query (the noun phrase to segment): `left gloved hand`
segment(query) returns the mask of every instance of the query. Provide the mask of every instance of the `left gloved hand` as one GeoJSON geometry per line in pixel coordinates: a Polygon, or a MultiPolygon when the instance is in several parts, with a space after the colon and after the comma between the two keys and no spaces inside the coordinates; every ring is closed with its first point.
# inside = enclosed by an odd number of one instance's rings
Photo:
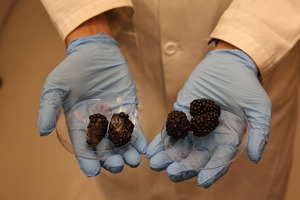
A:
{"type": "MultiPolygon", "coordinates": [[[[227,102],[239,107],[245,114],[249,124],[248,131],[249,135],[247,147],[248,156],[250,160],[256,163],[260,160],[269,136],[272,103],[258,80],[258,71],[253,61],[243,52],[239,50],[213,50],[207,54],[203,61],[196,67],[179,93],[176,101],[174,105],[174,109],[180,109],[187,113],[189,112],[189,106],[184,109],[182,106],[187,105],[194,99],[205,98],[227,102]]],[[[167,154],[163,146],[160,134],[159,133],[150,144],[147,151],[147,156],[150,160],[150,167],[158,171],[166,169],[168,177],[175,182],[183,181],[193,177],[198,176],[198,185],[206,188],[210,186],[222,176],[226,173],[229,168],[229,164],[222,167],[206,170],[192,170],[186,167],[191,161],[187,159],[183,159],[180,163],[171,159],[167,154]]],[[[213,155],[200,155],[206,159],[201,160],[200,156],[194,153],[195,159],[199,165],[199,168],[212,166],[217,164],[213,159],[215,155],[229,154],[238,144],[238,138],[240,137],[237,130],[235,136],[223,138],[219,136],[215,137],[217,133],[211,133],[206,139],[202,147],[209,148],[213,151],[213,155]]],[[[180,153],[185,151],[184,146],[180,146],[172,148],[179,148],[180,153]]],[[[222,161],[228,161],[232,158],[229,156],[222,161]]]]}
{"type": "MultiPolygon", "coordinates": [[[[126,107],[130,104],[134,105],[129,109],[137,115],[137,108],[138,100],[136,94],[135,84],[126,61],[120,49],[116,40],[102,32],[96,35],[87,36],[78,38],[70,42],[67,51],[67,56],[49,75],[44,85],[43,92],[41,98],[38,123],[40,135],[44,136],[49,134],[55,128],[57,118],[62,107],[66,116],[70,138],[74,146],[79,145],[88,154],[87,158],[93,158],[95,152],[91,151],[89,146],[86,142],[86,135],[77,127],[78,121],[72,119],[71,111],[77,106],[73,103],[79,98],[98,99],[105,98],[105,94],[97,91],[101,90],[120,95],[127,100],[121,103],[126,107]]],[[[142,160],[140,154],[145,154],[148,144],[141,128],[136,141],[126,153],[110,155],[107,159],[101,161],[92,159],[87,159],[77,156],[75,156],[82,171],[89,177],[95,176],[100,173],[102,167],[113,173],[121,172],[125,164],[136,168],[142,160]]],[[[88,116],[90,107],[84,104],[80,106],[80,117],[84,116],[88,116]]]]}

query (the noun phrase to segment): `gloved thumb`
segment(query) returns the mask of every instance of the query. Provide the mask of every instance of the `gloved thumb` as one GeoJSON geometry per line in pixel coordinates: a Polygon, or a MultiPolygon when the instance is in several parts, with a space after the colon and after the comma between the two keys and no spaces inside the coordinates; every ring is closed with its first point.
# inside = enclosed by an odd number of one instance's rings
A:
{"type": "Polygon", "coordinates": [[[251,129],[249,133],[248,145],[247,146],[247,151],[249,159],[255,163],[259,162],[259,161],[261,158],[268,140],[268,137],[269,133],[267,130],[251,129]]]}
{"type": "Polygon", "coordinates": [[[45,90],[42,95],[40,100],[40,104],[38,122],[38,129],[41,136],[45,136],[52,132],[55,127],[57,119],[58,119],[64,98],[66,96],[66,92],[65,91],[57,90],[45,90]]]}
{"type": "Polygon", "coordinates": [[[248,156],[250,160],[256,163],[260,160],[264,151],[266,145],[268,141],[271,123],[271,103],[269,103],[265,112],[256,112],[254,116],[249,118],[250,127],[248,139],[247,150],[248,156]]]}

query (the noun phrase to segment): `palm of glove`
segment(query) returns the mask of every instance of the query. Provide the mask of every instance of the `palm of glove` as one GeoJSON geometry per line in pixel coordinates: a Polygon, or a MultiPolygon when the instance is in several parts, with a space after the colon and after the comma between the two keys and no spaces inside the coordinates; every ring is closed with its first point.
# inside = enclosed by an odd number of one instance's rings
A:
{"type": "MultiPolygon", "coordinates": [[[[245,114],[249,123],[249,137],[247,147],[249,159],[257,163],[260,159],[269,135],[271,112],[271,101],[257,79],[257,70],[252,60],[245,54],[238,50],[216,50],[209,53],[205,58],[195,69],[179,93],[173,109],[181,109],[188,114],[189,106],[183,107],[184,105],[188,105],[192,100],[200,98],[205,98],[217,100],[221,102],[229,102],[242,110],[245,114]]],[[[206,138],[198,141],[203,141],[194,151],[189,153],[188,157],[179,162],[171,158],[165,151],[162,145],[161,137],[158,135],[150,144],[147,151],[147,157],[150,158],[150,164],[152,169],[157,170],[167,169],[168,176],[175,182],[185,180],[193,177],[198,176],[198,184],[203,187],[208,187],[212,184],[228,171],[229,165],[209,170],[191,170],[189,167],[194,164],[200,168],[204,166],[208,168],[217,164],[213,157],[226,154],[225,158],[221,162],[229,161],[232,157],[231,151],[239,144],[242,130],[240,125],[236,124],[232,130],[228,131],[234,134],[226,134],[220,137],[217,130],[209,134],[206,138]]],[[[184,145],[175,146],[172,148],[179,148],[177,152],[185,152],[187,140],[184,145]]]]}
{"type": "MultiPolygon", "coordinates": [[[[58,65],[49,75],[44,85],[40,106],[39,125],[39,130],[41,135],[48,135],[55,127],[55,123],[62,107],[68,120],[68,126],[72,143],[75,144],[85,144],[86,137],[79,134],[76,125],[78,122],[72,118],[70,112],[73,108],[75,100],[85,95],[91,98],[104,98],[101,93],[93,91],[101,90],[119,94],[127,100],[123,104],[138,104],[137,100],[134,82],[132,78],[126,62],[120,50],[116,41],[103,33],[100,34],[76,39],[70,43],[67,52],[68,55],[65,60],[58,65]]],[[[119,172],[123,169],[124,163],[126,163],[134,168],[140,163],[141,159],[139,153],[145,153],[147,142],[141,130],[137,140],[136,145],[123,155],[116,154],[112,155],[107,159],[100,162],[96,160],[89,160],[77,157],[80,167],[87,176],[94,176],[100,173],[101,166],[114,173],[119,172]]],[[[84,104],[80,109],[83,116],[90,109],[84,104]]],[[[134,112],[137,114],[136,108],[129,108],[134,112]]],[[[84,148],[90,148],[87,144],[84,148]]]]}

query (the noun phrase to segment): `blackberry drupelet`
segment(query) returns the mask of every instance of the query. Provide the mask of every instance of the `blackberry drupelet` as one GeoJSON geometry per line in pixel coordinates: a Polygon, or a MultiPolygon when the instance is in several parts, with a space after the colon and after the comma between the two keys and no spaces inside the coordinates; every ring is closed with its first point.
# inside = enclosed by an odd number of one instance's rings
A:
{"type": "Polygon", "coordinates": [[[109,139],[113,142],[116,147],[120,147],[128,143],[131,139],[131,135],[133,131],[134,127],[134,125],[129,118],[128,114],[123,113],[125,112],[121,112],[119,113],[113,114],[109,126],[108,135],[109,139]]]}
{"type": "Polygon", "coordinates": [[[203,114],[202,114],[192,118],[190,124],[190,130],[194,132],[192,133],[196,136],[200,136],[198,137],[204,136],[208,134],[216,128],[219,124],[219,115],[221,114],[214,112],[208,112],[203,114]]]}
{"type": "Polygon", "coordinates": [[[190,104],[190,113],[193,117],[209,112],[220,113],[221,111],[221,110],[220,106],[216,104],[213,100],[203,98],[201,99],[197,99],[193,100],[190,104]]]}
{"type": "Polygon", "coordinates": [[[187,135],[189,131],[189,122],[185,113],[181,111],[176,110],[172,110],[168,115],[166,124],[166,128],[167,134],[175,139],[178,139],[187,135]]]}
{"type": "Polygon", "coordinates": [[[90,120],[90,121],[87,127],[86,137],[86,141],[90,146],[95,147],[100,143],[102,139],[105,135],[107,131],[108,123],[108,121],[105,116],[99,113],[88,116],[90,120]]]}

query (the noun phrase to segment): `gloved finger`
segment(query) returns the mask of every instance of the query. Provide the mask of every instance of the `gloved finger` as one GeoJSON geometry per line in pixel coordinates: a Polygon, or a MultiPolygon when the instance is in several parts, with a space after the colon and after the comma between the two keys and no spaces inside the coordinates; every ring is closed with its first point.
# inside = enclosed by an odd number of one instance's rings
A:
{"type": "Polygon", "coordinates": [[[173,160],[168,156],[167,152],[163,151],[160,151],[160,152],[156,154],[152,157],[151,156],[150,163],[150,168],[156,171],[160,171],[166,169],[170,164],[174,162],[174,160],[173,160]]]}
{"type": "MultiPolygon", "coordinates": [[[[105,160],[109,157],[114,156],[118,154],[122,155],[125,162],[127,164],[131,167],[137,167],[140,163],[142,159],[139,153],[133,146],[129,145],[119,149],[115,149],[115,147],[111,141],[106,137],[104,137],[101,141],[96,147],[96,150],[97,158],[101,160],[105,160]]],[[[112,169],[115,170],[116,172],[121,169],[112,169]]]]}
{"type": "Polygon", "coordinates": [[[228,145],[220,145],[220,146],[216,148],[213,154],[210,159],[204,167],[205,170],[201,170],[199,174],[198,175],[198,185],[207,188],[209,187],[225,174],[228,170],[230,165],[229,162],[234,156],[234,149],[232,146],[228,145]],[[215,168],[215,167],[221,165],[223,166],[219,167],[215,168]]]}
{"type": "Polygon", "coordinates": [[[76,158],[80,167],[80,168],[84,173],[87,177],[91,177],[95,176],[99,174],[101,170],[101,165],[99,160],[95,160],[87,159],[80,157],[76,156],[76,158]]]}
{"type": "Polygon", "coordinates": [[[170,179],[175,182],[178,182],[186,180],[194,177],[198,175],[200,169],[204,167],[208,161],[210,157],[210,153],[208,151],[204,150],[199,150],[195,149],[190,152],[188,156],[180,162],[175,162],[168,166],[167,170],[167,174],[170,179]]]}
{"type": "Polygon", "coordinates": [[[102,167],[109,171],[113,173],[118,173],[122,171],[125,163],[123,157],[117,151],[111,150],[109,149],[113,149],[115,148],[112,142],[106,137],[104,137],[100,143],[96,146],[97,158],[98,159],[100,159],[100,164],[101,162],[102,167]]]}
{"type": "Polygon", "coordinates": [[[249,137],[247,147],[247,151],[249,159],[255,163],[259,162],[259,161],[261,158],[268,140],[269,134],[269,130],[254,129],[252,128],[249,132],[249,137]]]}
{"type": "Polygon", "coordinates": [[[268,103],[267,110],[264,112],[260,111],[256,111],[246,112],[246,115],[249,115],[248,120],[250,124],[249,136],[248,137],[247,151],[249,159],[254,162],[257,163],[261,158],[266,145],[269,137],[271,122],[271,103],[268,103]]]}
{"type": "Polygon", "coordinates": [[[147,150],[148,144],[148,142],[143,132],[142,128],[141,127],[138,133],[137,139],[134,143],[133,145],[136,150],[141,154],[145,154],[147,150]]]}
{"type": "Polygon", "coordinates": [[[70,137],[72,144],[72,151],[73,149],[75,155],[77,155],[76,157],[81,170],[84,172],[87,177],[91,177],[95,176],[100,173],[101,165],[99,159],[98,161],[98,157],[94,151],[93,147],[89,146],[86,142],[85,132],[81,130],[75,129],[70,129],[69,132],[70,137]]]}
{"type": "Polygon", "coordinates": [[[146,156],[149,160],[151,158],[158,153],[164,150],[164,148],[161,137],[161,134],[158,134],[149,145],[146,152],[146,156]]]}
{"type": "Polygon", "coordinates": [[[129,146],[129,148],[123,155],[124,160],[126,164],[133,168],[137,167],[140,163],[142,159],[139,153],[136,149],[131,146],[129,146]]]}
{"type": "Polygon", "coordinates": [[[202,170],[198,175],[197,181],[199,186],[200,186],[204,188],[208,188],[220,178],[227,172],[230,166],[230,164],[228,164],[228,165],[217,168],[206,170],[202,170]]]}
{"type": "Polygon", "coordinates": [[[170,179],[174,182],[178,182],[186,180],[196,176],[199,172],[199,170],[194,170],[187,167],[181,163],[177,162],[173,162],[167,169],[167,174],[170,179]]]}
{"type": "MultiPolygon", "coordinates": [[[[184,159],[189,153],[192,147],[192,143],[190,141],[187,137],[179,139],[174,143],[171,143],[165,151],[161,151],[156,154],[151,158],[150,163],[150,167],[156,171],[160,171],[167,168],[169,164],[170,164],[175,161],[180,161],[184,159]]],[[[174,142],[172,138],[168,136],[169,137],[165,138],[168,142],[172,141],[174,142]]]]}
{"type": "Polygon", "coordinates": [[[45,90],[42,95],[40,100],[40,104],[38,122],[38,129],[40,133],[41,137],[47,135],[52,132],[55,127],[56,122],[59,116],[61,108],[62,108],[62,102],[63,102],[66,95],[66,91],[58,90],[60,91],[52,90],[45,90]]]}
{"type": "Polygon", "coordinates": [[[114,173],[118,173],[122,171],[124,167],[124,165],[125,163],[123,158],[122,155],[118,154],[116,154],[109,156],[106,160],[102,161],[101,160],[102,167],[109,171],[110,172],[114,173]]]}

